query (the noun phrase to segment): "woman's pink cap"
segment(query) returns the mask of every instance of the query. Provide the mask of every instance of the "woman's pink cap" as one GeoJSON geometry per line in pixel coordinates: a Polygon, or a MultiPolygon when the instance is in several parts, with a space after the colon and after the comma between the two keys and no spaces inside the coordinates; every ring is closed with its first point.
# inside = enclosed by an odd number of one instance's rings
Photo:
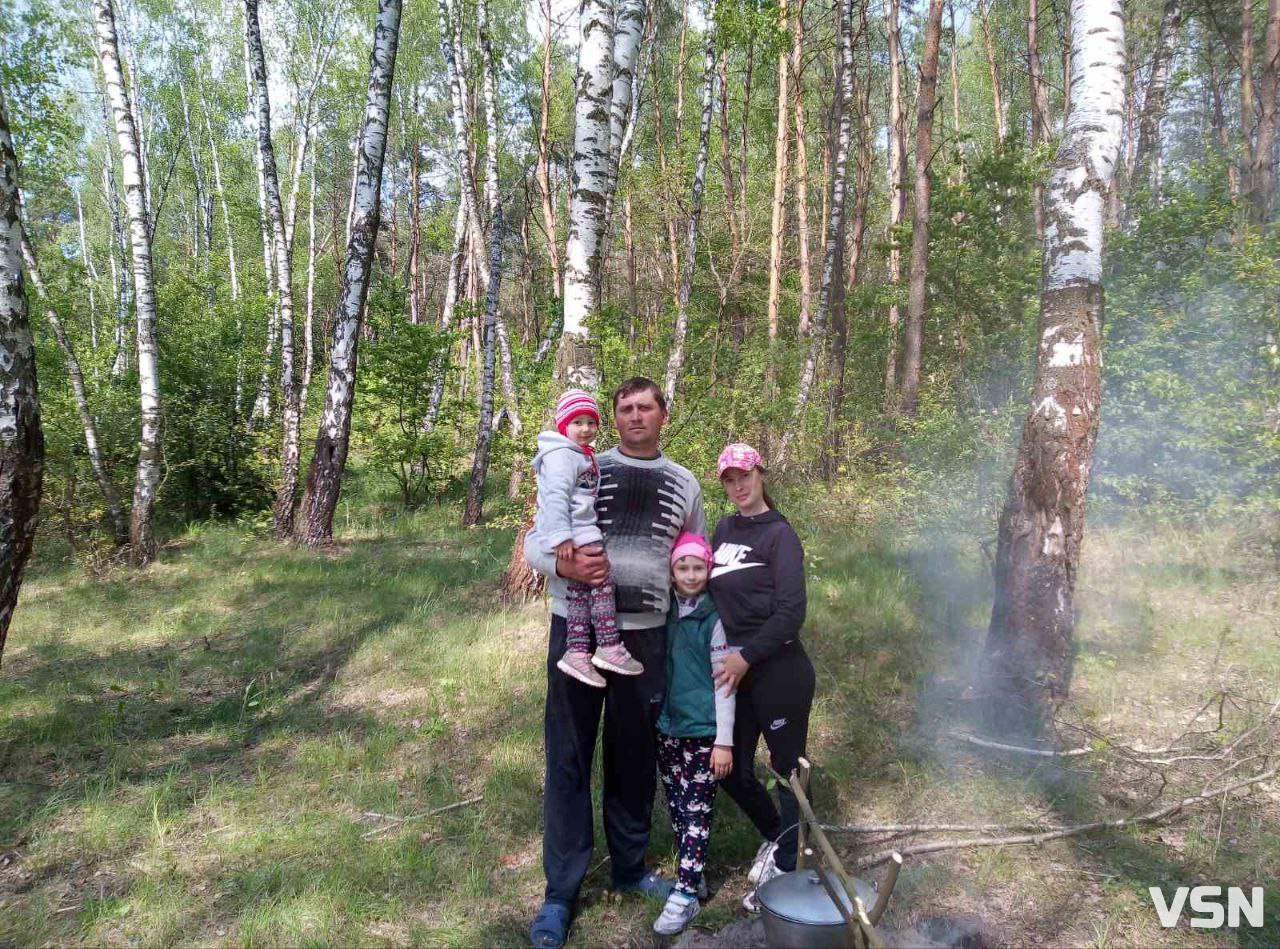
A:
{"type": "Polygon", "coordinates": [[[721,453],[718,460],[718,477],[723,477],[726,470],[734,468],[749,472],[757,467],[763,468],[763,462],[759,453],[752,447],[745,443],[734,443],[727,446],[721,453]]]}
{"type": "Polygon", "coordinates": [[[703,536],[690,532],[684,532],[677,537],[669,562],[673,565],[682,557],[691,556],[700,557],[710,566],[712,562],[712,553],[710,545],[703,536]]]}

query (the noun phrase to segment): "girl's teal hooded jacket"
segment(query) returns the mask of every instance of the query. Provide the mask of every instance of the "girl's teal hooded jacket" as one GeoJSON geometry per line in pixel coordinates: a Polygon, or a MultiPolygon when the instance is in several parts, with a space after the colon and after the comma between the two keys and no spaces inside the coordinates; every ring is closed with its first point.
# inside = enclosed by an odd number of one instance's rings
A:
{"type": "Polygon", "coordinates": [[[673,595],[667,623],[667,689],[657,728],[665,735],[683,738],[714,738],[716,745],[732,746],[735,705],[734,696],[726,694],[727,688],[715,689],[714,677],[729,651],[724,630],[711,597],[704,593],[692,600],[673,595]]]}

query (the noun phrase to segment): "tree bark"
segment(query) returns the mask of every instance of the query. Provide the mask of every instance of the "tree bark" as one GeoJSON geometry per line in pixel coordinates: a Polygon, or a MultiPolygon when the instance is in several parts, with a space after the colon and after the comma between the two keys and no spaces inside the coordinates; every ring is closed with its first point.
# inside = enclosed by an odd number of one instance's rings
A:
{"type": "Polygon", "coordinates": [[[684,362],[684,346],[688,324],[688,310],[695,268],[697,239],[704,194],[714,96],[716,59],[714,21],[708,24],[705,41],[702,114],[699,132],[699,148],[691,190],[690,210],[683,253],[683,267],[677,305],[672,349],[667,364],[664,387],[668,409],[674,401],[677,382],[684,362]]]}
{"type": "Polygon", "coordinates": [[[462,522],[464,527],[479,524],[483,511],[484,489],[488,471],[493,433],[495,374],[495,351],[500,336],[503,350],[503,381],[514,437],[518,438],[520,425],[511,373],[509,346],[505,324],[499,313],[503,252],[503,224],[498,175],[498,132],[496,110],[496,73],[488,17],[488,0],[478,0],[478,28],[483,61],[483,89],[487,125],[486,180],[485,192],[488,202],[487,270],[489,274],[483,324],[483,362],[476,442],[462,522]]]}
{"type": "Polygon", "coordinates": [[[201,252],[201,246],[206,254],[211,250],[212,236],[212,225],[211,216],[206,213],[206,194],[200,160],[191,126],[189,105],[185,92],[184,83],[180,81],[178,85],[182,116],[184,138],[190,158],[195,190],[196,209],[195,252],[198,257],[201,252]]]}
{"type": "Polygon", "coordinates": [[[1101,401],[1102,248],[1105,200],[1118,157],[1123,117],[1125,50],[1121,0],[1074,0],[1072,12],[1073,75],[1070,113],[1049,181],[1038,353],[1033,398],[1001,516],[995,571],[995,598],[986,646],[986,683],[993,726],[1006,733],[1038,728],[1048,721],[1055,705],[1067,695],[1070,679],[1075,585],[1084,530],[1085,504],[1101,401]]]}
{"type": "Polygon", "coordinates": [[[315,218],[316,184],[315,164],[313,160],[310,169],[308,216],[307,270],[304,325],[304,352],[299,405],[299,418],[305,417],[310,385],[314,370],[314,317],[316,266],[316,241],[315,218]]]}
{"type": "Polygon", "coordinates": [[[918,407],[922,354],[923,325],[927,300],[927,279],[933,147],[932,143],[933,121],[936,104],[937,71],[939,54],[942,0],[931,0],[926,24],[918,94],[918,113],[915,164],[915,187],[913,211],[912,248],[907,321],[905,331],[900,409],[908,418],[915,417],[918,407]]]}
{"type": "Polygon", "coordinates": [[[132,278],[128,242],[120,213],[120,202],[114,166],[114,148],[112,144],[115,130],[107,88],[107,83],[98,61],[98,70],[102,83],[100,104],[103,118],[103,132],[107,139],[103,167],[104,200],[107,205],[112,231],[112,252],[110,259],[113,286],[116,302],[116,317],[112,338],[115,352],[110,373],[112,380],[122,377],[128,367],[128,324],[133,301],[132,278]],[[119,280],[117,281],[117,252],[119,256],[119,280]]]}
{"type": "Polygon", "coordinates": [[[812,298],[812,275],[810,245],[809,206],[809,189],[806,116],[804,100],[804,83],[803,60],[805,33],[804,14],[804,0],[798,0],[792,54],[792,72],[795,81],[794,108],[796,153],[795,168],[795,200],[799,281],[798,324],[802,335],[807,333],[810,323],[810,309],[812,298]]]}
{"type": "MultiPolygon", "coordinates": [[[[849,260],[837,303],[833,308],[833,337],[831,350],[832,384],[827,424],[828,436],[825,448],[826,478],[828,484],[834,483],[844,449],[844,424],[843,411],[846,387],[848,337],[847,292],[857,285],[864,246],[873,160],[873,142],[870,109],[870,82],[865,82],[858,100],[861,131],[858,149],[854,191],[855,205],[851,225],[849,260]]],[[[865,4],[861,12],[865,17],[865,4]]]]}
{"type": "Polygon", "coordinates": [[[569,384],[591,391],[598,387],[599,377],[588,343],[587,319],[598,310],[605,216],[614,159],[611,149],[611,114],[614,60],[614,9],[610,0],[583,0],[579,13],[580,45],[575,80],[575,122],[573,168],[564,280],[562,337],[557,360],[557,377],[569,384]]]}
{"type": "Polygon", "coordinates": [[[888,141],[888,275],[891,297],[888,313],[888,336],[884,380],[884,395],[886,404],[895,405],[897,398],[897,372],[900,314],[897,296],[901,273],[901,251],[898,245],[898,233],[905,211],[905,187],[906,135],[899,68],[900,46],[899,0],[885,0],[886,31],[888,39],[889,86],[888,91],[889,112],[887,133],[888,141]]]}
{"type": "Polygon", "coordinates": [[[93,0],[94,24],[98,50],[120,149],[129,223],[136,302],[136,331],[141,423],[130,532],[133,559],[138,566],[146,566],[155,558],[154,507],[160,480],[161,457],[160,440],[161,410],[156,339],[157,311],[151,252],[151,233],[148,221],[139,148],[128,91],[125,87],[121,68],[112,0],[93,0]]]}
{"type": "Polygon", "coordinates": [[[370,64],[370,75],[358,159],[356,211],[346,252],[341,295],[334,320],[330,362],[325,401],[298,524],[298,539],[312,546],[331,541],[333,520],[349,448],[351,414],[355,391],[358,343],[379,225],[381,178],[388,134],[390,98],[399,38],[402,0],[379,0],[370,64]]]}
{"type": "Polygon", "coordinates": [[[780,443],[774,462],[779,467],[785,467],[792,442],[801,429],[815,379],[818,359],[824,340],[825,330],[833,302],[839,292],[838,278],[843,265],[844,245],[846,182],[852,130],[854,95],[853,18],[854,0],[839,0],[836,8],[839,36],[839,64],[838,92],[834,104],[839,113],[832,127],[837,136],[833,151],[824,250],[824,263],[819,292],[819,303],[809,338],[809,346],[799,382],[792,419],[780,443]]]}
{"type": "MultiPolygon", "coordinates": [[[[1028,0],[1027,26],[1030,96],[1032,119],[1032,145],[1038,146],[1049,141],[1051,133],[1047,83],[1045,79],[1040,53],[1038,35],[1038,0],[1028,0]]],[[[1037,241],[1043,241],[1045,224],[1043,201],[1044,185],[1038,180],[1034,186],[1032,207],[1037,241]]],[[[1180,3],[1180,0],[1170,0],[1171,3],[1180,3]]]]}
{"type": "Polygon", "coordinates": [[[235,252],[234,238],[229,208],[223,183],[220,158],[210,121],[208,103],[204,100],[203,87],[201,84],[201,104],[206,134],[210,148],[211,163],[214,174],[214,183],[224,222],[228,259],[228,273],[232,302],[239,300],[240,289],[235,252]]]}
{"type": "Polygon", "coordinates": [[[551,73],[554,25],[551,0],[544,0],[542,6],[546,24],[541,65],[541,108],[537,141],[538,153],[536,174],[541,194],[541,206],[547,245],[547,252],[552,274],[552,295],[554,300],[560,301],[563,281],[555,203],[550,178],[550,133],[551,73]]]}
{"type": "MultiPolygon", "coordinates": [[[[778,53],[777,84],[778,88],[774,148],[774,177],[770,237],[769,284],[767,302],[768,333],[770,341],[775,340],[778,334],[783,249],[785,225],[785,197],[787,173],[787,147],[790,104],[788,98],[788,51],[784,48],[778,53]]],[[[784,32],[788,27],[786,0],[780,0],[778,15],[784,32]]]]}
{"type": "Polygon", "coordinates": [[[1256,142],[1252,151],[1251,184],[1251,205],[1254,220],[1263,225],[1270,219],[1275,191],[1275,149],[1277,130],[1277,95],[1280,90],[1280,0],[1269,0],[1267,21],[1264,39],[1264,57],[1258,83],[1259,113],[1256,142]]]}
{"type": "Polygon", "coordinates": [[[28,317],[21,250],[21,225],[17,162],[2,91],[0,91],[0,542],[0,661],[18,597],[24,569],[34,541],[41,493],[44,462],[44,440],[41,425],[34,346],[28,317]]]}
{"type": "Polygon", "coordinates": [[[274,253],[280,337],[281,371],[281,415],[282,427],[280,457],[281,473],[273,513],[273,527],[277,536],[284,538],[293,534],[295,504],[300,465],[299,396],[294,359],[294,326],[291,255],[274,148],[271,135],[271,116],[265,59],[258,20],[258,0],[245,0],[246,38],[256,103],[258,149],[262,163],[274,253]]]}
{"type": "Polygon", "coordinates": [[[98,439],[97,425],[89,401],[82,368],[73,344],[65,329],[57,312],[48,296],[39,268],[34,248],[23,229],[21,236],[21,253],[35,293],[45,303],[45,316],[62,356],[71,386],[75,406],[81,422],[88,459],[103,496],[115,544],[123,547],[129,540],[128,526],[122,510],[119,494],[106,469],[98,439]]]}
{"type": "Polygon", "coordinates": [[[978,0],[978,8],[992,91],[995,126],[997,142],[1003,142],[1007,135],[1007,121],[1000,79],[988,16],[987,0],[978,0]]]}
{"type": "Polygon", "coordinates": [[[86,236],[82,201],[80,188],[77,186],[74,190],[76,202],[78,234],[80,254],[88,275],[88,298],[91,340],[91,349],[96,353],[98,346],[98,332],[95,288],[100,278],[92,257],[86,236]]]}
{"type": "Polygon", "coordinates": [[[1152,194],[1159,193],[1161,172],[1161,149],[1160,126],[1166,111],[1166,98],[1182,20],[1182,0],[1165,0],[1144,101],[1139,120],[1139,131],[1132,178],[1129,184],[1149,189],[1152,194]]]}
{"type": "Polygon", "coordinates": [[[1241,151],[1241,176],[1244,190],[1252,200],[1253,187],[1252,182],[1253,148],[1255,121],[1255,106],[1253,70],[1254,46],[1253,0],[1241,0],[1241,44],[1239,60],[1240,72],[1239,83],[1241,151]]]}

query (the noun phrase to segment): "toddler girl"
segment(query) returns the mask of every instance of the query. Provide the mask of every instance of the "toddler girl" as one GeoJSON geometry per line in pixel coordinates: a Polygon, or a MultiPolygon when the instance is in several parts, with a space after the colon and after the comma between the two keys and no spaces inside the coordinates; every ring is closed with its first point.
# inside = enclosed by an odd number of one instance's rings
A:
{"type": "Polygon", "coordinates": [[[667,690],[657,726],[659,766],[679,854],[678,881],[653,929],[668,936],[682,931],[700,911],[699,892],[705,892],[702,879],[709,839],[716,782],[731,771],[735,701],[727,686],[717,690],[714,679],[728,651],[725,633],[706,586],[713,553],[704,537],[687,532],[678,536],[670,558],[674,592],[667,625],[667,690]]]}
{"type": "MultiPolygon", "coordinates": [[[[571,559],[575,548],[602,546],[603,535],[596,521],[595,502],[599,485],[599,470],[592,445],[599,428],[600,416],[597,400],[581,389],[569,389],[560,397],[555,410],[556,431],[542,431],[537,438],[538,452],[533,462],[538,491],[537,512],[532,534],[545,551],[554,552],[560,563],[571,559]]],[[[641,675],[644,667],[624,648],[617,628],[614,584],[611,576],[601,586],[593,588],[576,580],[568,582],[567,649],[556,668],[590,686],[604,688],[607,682],[594,667],[625,675],[641,675]],[[597,647],[593,656],[590,649],[593,626],[597,647]]]]}

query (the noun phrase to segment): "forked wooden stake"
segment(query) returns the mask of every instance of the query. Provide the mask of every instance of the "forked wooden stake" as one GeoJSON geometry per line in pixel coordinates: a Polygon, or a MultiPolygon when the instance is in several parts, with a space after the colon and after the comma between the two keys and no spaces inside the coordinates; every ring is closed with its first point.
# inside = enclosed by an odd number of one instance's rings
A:
{"type": "MultiPolygon", "coordinates": [[[[865,907],[852,881],[846,873],[838,856],[824,834],[813,810],[797,773],[793,772],[788,781],[800,807],[802,819],[801,826],[807,825],[824,858],[826,864],[837,877],[853,905],[856,914],[850,914],[845,907],[844,901],[839,899],[826,875],[820,866],[817,871],[820,880],[843,917],[854,938],[854,946],[870,949],[884,949],[884,943],[876,932],[865,907]]],[[[877,898],[877,905],[887,901],[887,894],[877,898]]],[[[891,884],[896,881],[896,875],[891,874],[895,879],[885,881],[891,884]]]]}

